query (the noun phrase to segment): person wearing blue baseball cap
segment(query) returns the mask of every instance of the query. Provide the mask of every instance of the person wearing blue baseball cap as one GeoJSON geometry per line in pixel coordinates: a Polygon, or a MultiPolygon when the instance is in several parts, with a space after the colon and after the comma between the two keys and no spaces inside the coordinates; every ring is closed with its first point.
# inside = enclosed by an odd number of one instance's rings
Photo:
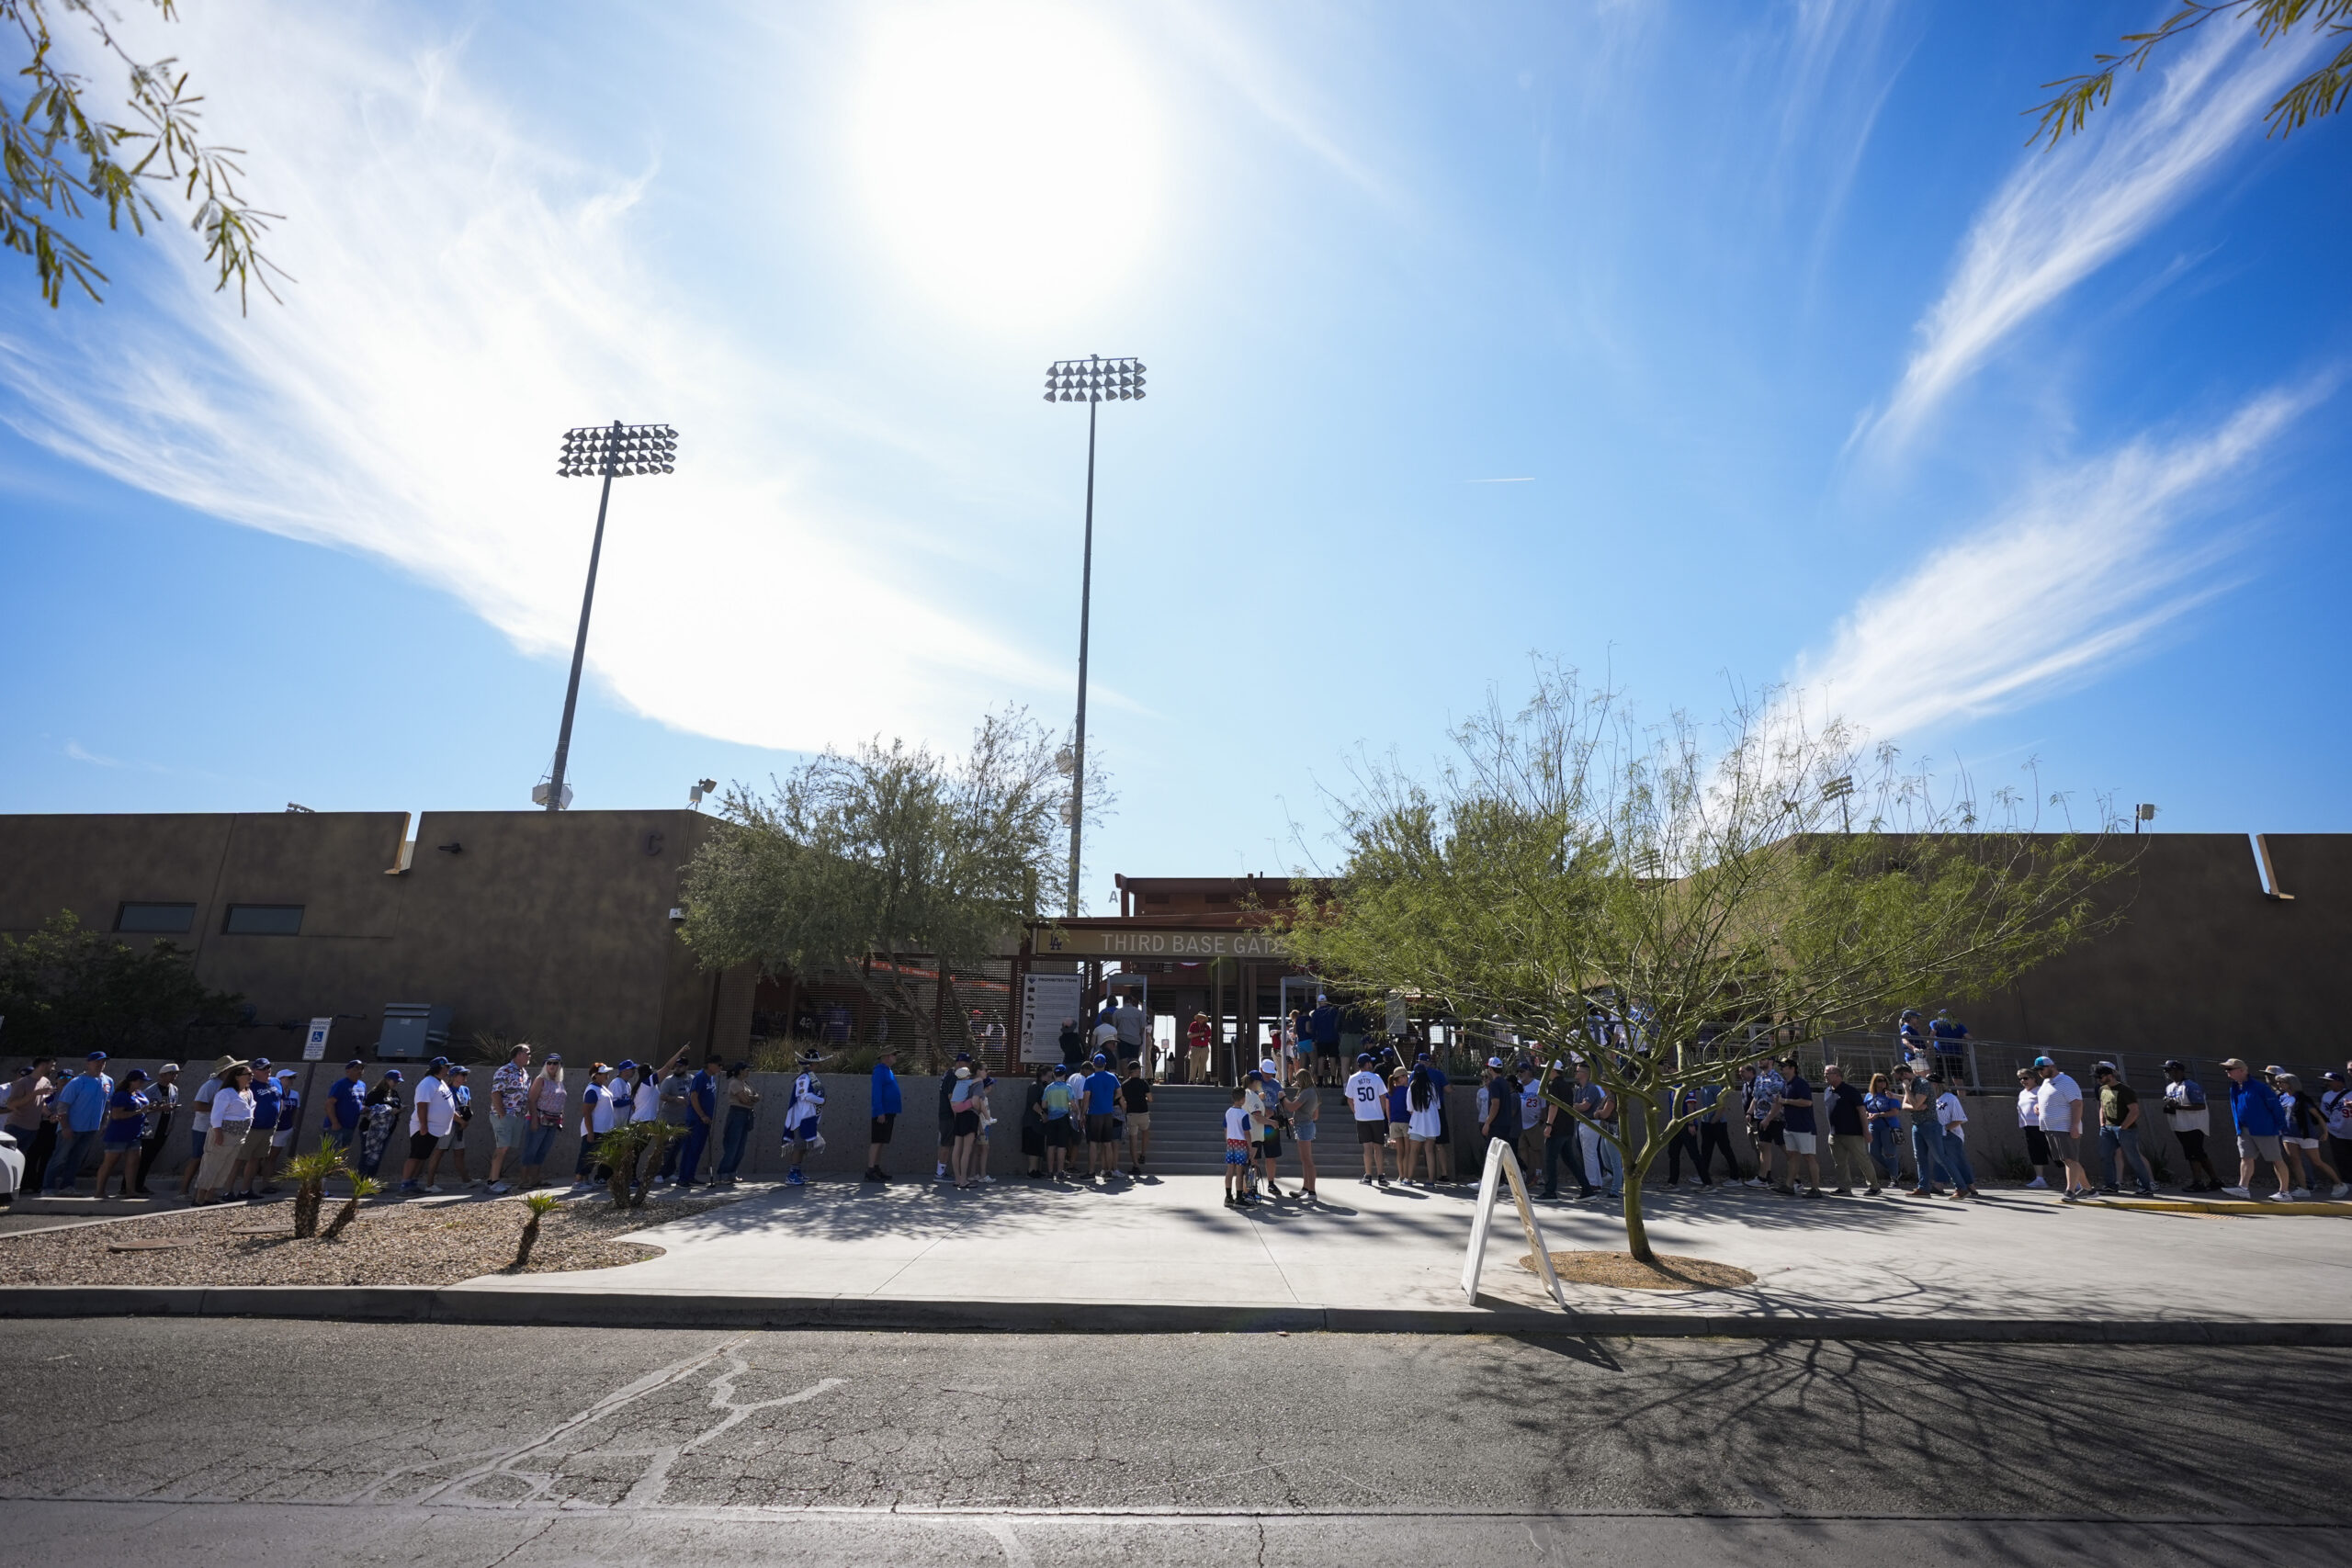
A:
{"type": "Polygon", "coordinates": [[[342,1077],[330,1085],[322,1119],[322,1145],[343,1153],[347,1165],[350,1147],[364,1121],[368,1089],[364,1079],[365,1061],[355,1056],[346,1062],[342,1077]]]}
{"type": "Polygon", "coordinates": [[[1086,1130],[1089,1146],[1089,1179],[1117,1175],[1116,1111],[1119,1081],[1109,1069],[1107,1055],[1099,1053],[1093,1056],[1093,1070],[1086,1076],[1083,1087],[1086,1104],[1086,1130]]]}

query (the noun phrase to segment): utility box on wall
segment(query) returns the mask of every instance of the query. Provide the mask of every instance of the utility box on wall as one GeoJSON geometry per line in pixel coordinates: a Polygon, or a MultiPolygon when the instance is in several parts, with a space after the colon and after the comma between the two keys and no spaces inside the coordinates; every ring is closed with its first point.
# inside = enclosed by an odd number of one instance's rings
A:
{"type": "Polygon", "coordinates": [[[397,1060],[424,1059],[447,1053],[454,1010],[450,1006],[415,1003],[386,1003],[383,1011],[383,1022],[377,1048],[378,1059],[397,1060]]]}

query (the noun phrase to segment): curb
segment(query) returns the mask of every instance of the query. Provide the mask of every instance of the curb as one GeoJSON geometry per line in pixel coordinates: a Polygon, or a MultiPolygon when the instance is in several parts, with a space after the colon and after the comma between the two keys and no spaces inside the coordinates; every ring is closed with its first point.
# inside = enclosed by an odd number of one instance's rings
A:
{"type": "Polygon", "coordinates": [[[2076,1201],[2078,1206],[2095,1206],[2111,1209],[2230,1216],[2307,1216],[2352,1217],[2352,1201],[2278,1201],[2232,1200],[2204,1201],[2192,1198],[2154,1198],[2095,1196],[2076,1201]]]}
{"type": "Polygon", "coordinates": [[[1862,1314],[1803,1317],[1557,1312],[1533,1307],[1440,1308],[1251,1307],[1179,1303],[899,1301],[876,1299],[411,1287],[150,1287],[23,1286],[0,1289],[0,1319],[135,1316],[201,1316],[461,1325],[720,1329],[1035,1333],[1250,1333],[1522,1334],[1597,1337],[2140,1345],[2352,1347],[2352,1322],[2221,1322],[2058,1318],[1953,1320],[1862,1314]]]}

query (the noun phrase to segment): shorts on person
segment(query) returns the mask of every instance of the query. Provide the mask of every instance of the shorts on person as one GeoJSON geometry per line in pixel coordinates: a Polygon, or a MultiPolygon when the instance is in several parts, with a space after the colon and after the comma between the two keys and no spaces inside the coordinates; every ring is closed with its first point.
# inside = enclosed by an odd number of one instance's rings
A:
{"type": "Polygon", "coordinates": [[[1246,1167],[1250,1161],[1249,1145],[1243,1140],[1227,1139],[1226,1144],[1225,1165],[1238,1167],[1246,1167]]]}
{"type": "Polygon", "coordinates": [[[953,1121],[953,1134],[958,1138],[977,1134],[979,1129],[979,1117],[977,1111],[967,1110],[956,1112],[953,1121]]]}
{"type": "Polygon", "coordinates": [[[1046,1144],[1048,1148],[1069,1148],[1076,1141],[1070,1119],[1064,1116],[1048,1119],[1046,1127],[1046,1144]]]}
{"type": "Polygon", "coordinates": [[[2290,1145],[2309,1150],[2317,1150],[2320,1146],[2320,1140],[2315,1137],[2288,1137],[2283,1141],[2290,1145]]]}
{"type": "Polygon", "coordinates": [[[2044,1128],[2041,1133],[2049,1146],[2050,1154],[2049,1163],[2079,1163],[2079,1135],[2072,1133],[2063,1133],[2044,1128]]]}
{"type": "Polygon", "coordinates": [[[1761,1145],[1784,1145],[1783,1123],[1776,1120],[1754,1128],[1752,1134],[1753,1141],[1761,1145]]]}
{"type": "Polygon", "coordinates": [[[1814,1156],[1816,1151],[1816,1134],[1812,1133],[1784,1131],[1779,1140],[1792,1155],[1814,1156]]]}
{"type": "Polygon", "coordinates": [[[411,1134],[408,1148],[409,1158],[421,1160],[429,1157],[439,1145],[439,1138],[428,1132],[418,1132],[411,1134]]]}
{"type": "Polygon", "coordinates": [[[1263,1134],[1259,1146],[1260,1152],[1265,1158],[1278,1158],[1282,1153],[1282,1140],[1279,1131],[1270,1128],[1263,1134]]]}
{"type": "Polygon", "coordinates": [[[2245,1159],[2260,1159],[2274,1162],[2283,1161],[2282,1138],[2276,1134],[2258,1134],[2241,1132],[2237,1135],[2237,1143],[2241,1157],[2245,1159]]]}
{"type": "Polygon", "coordinates": [[[2029,1163],[2038,1168],[2052,1163],[2050,1142],[2042,1129],[2034,1126],[2021,1128],[2029,1163]]]}
{"type": "Polygon", "coordinates": [[[1295,1123],[1292,1135],[1295,1143],[1310,1144],[1317,1140],[1317,1125],[1316,1122],[1295,1123]]]}
{"type": "Polygon", "coordinates": [[[1362,1120],[1356,1123],[1359,1145],[1378,1145],[1387,1141],[1389,1124],[1385,1119],[1375,1120],[1362,1120]]]}
{"type": "Polygon", "coordinates": [[[1108,1144],[1115,1141],[1114,1117],[1108,1113],[1099,1114],[1089,1114],[1086,1119],[1086,1134],[1088,1142],[1093,1144],[1108,1144]]]}
{"type": "Polygon", "coordinates": [[[493,1113],[491,1119],[495,1148],[519,1150],[524,1145],[527,1130],[526,1119],[520,1115],[502,1115],[493,1113]]]}
{"type": "Polygon", "coordinates": [[[888,1113],[870,1117],[869,1143],[876,1145],[888,1145],[892,1139],[897,1113],[888,1113]]]}
{"type": "Polygon", "coordinates": [[[1150,1112],[1129,1112],[1125,1119],[1125,1133],[1128,1137],[1148,1133],[1150,1125],[1150,1112]]]}

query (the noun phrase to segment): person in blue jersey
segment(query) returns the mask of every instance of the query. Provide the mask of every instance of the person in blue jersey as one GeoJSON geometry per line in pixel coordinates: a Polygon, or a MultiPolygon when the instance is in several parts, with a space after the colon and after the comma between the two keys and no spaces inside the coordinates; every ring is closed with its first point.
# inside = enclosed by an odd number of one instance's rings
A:
{"type": "Polygon", "coordinates": [[[1783,1075],[1780,1096],[1788,1190],[1815,1200],[1825,1195],[1819,1184],[1817,1122],[1814,1087],[1803,1076],[1795,1057],[1785,1057],[1780,1063],[1783,1075]]]}
{"type": "Polygon", "coordinates": [[[1340,1010],[1331,1004],[1327,997],[1318,994],[1315,1007],[1308,1013],[1306,1021],[1306,1033],[1314,1053],[1317,1082],[1329,1087],[1339,1083],[1340,1058],[1340,1010]]]}
{"type": "Polygon", "coordinates": [[[346,1165],[350,1163],[349,1151],[363,1122],[368,1087],[364,1079],[365,1062],[358,1057],[347,1060],[342,1076],[328,1087],[321,1124],[322,1145],[343,1154],[346,1165]]]}
{"type": "Polygon", "coordinates": [[[720,1057],[710,1054],[686,1081],[684,1095],[685,1133],[673,1181],[676,1188],[685,1190],[696,1186],[701,1166],[717,1125],[720,1057]]]}
{"type": "Polygon", "coordinates": [[[888,1184],[889,1179],[880,1164],[885,1150],[891,1143],[897,1119],[902,1109],[902,1091],[895,1073],[896,1047],[886,1042],[879,1049],[870,1085],[868,1165],[863,1176],[867,1182],[888,1184]]]}
{"type": "Polygon", "coordinates": [[[1947,1010],[1939,1009],[1927,1025],[1930,1040],[1939,1056],[1939,1066],[1948,1081],[1957,1083],[1966,1077],[1965,1059],[1969,1032],[1965,1023],[1950,1017],[1947,1010]]]}
{"type": "Polygon", "coordinates": [[[149,1076],[140,1068],[129,1070],[108,1097],[105,1122],[101,1129],[101,1158],[96,1176],[95,1197],[105,1199],[113,1174],[119,1168],[124,1198],[131,1197],[139,1149],[150,1101],[145,1090],[149,1076]]]}
{"type": "Polygon", "coordinates": [[[252,1084],[254,1105],[251,1131],[232,1183],[232,1196],[254,1197],[276,1192],[278,1189],[266,1182],[266,1169],[283,1104],[285,1085],[266,1059],[256,1059],[252,1084]]]}
{"type": "Polygon", "coordinates": [[[1092,1068],[1084,1080],[1086,1133],[1089,1147],[1089,1179],[1106,1178],[1117,1174],[1117,1152],[1115,1123],[1119,1081],[1110,1070],[1108,1056],[1099,1052],[1092,1059],[1092,1068]]]}
{"type": "Polygon", "coordinates": [[[57,1126],[57,1145],[44,1177],[44,1190],[71,1193],[75,1190],[83,1165],[100,1152],[108,1104],[117,1086],[104,1069],[108,1057],[102,1050],[89,1053],[83,1071],[56,1090],[51,1104],[57,1126]]]}

